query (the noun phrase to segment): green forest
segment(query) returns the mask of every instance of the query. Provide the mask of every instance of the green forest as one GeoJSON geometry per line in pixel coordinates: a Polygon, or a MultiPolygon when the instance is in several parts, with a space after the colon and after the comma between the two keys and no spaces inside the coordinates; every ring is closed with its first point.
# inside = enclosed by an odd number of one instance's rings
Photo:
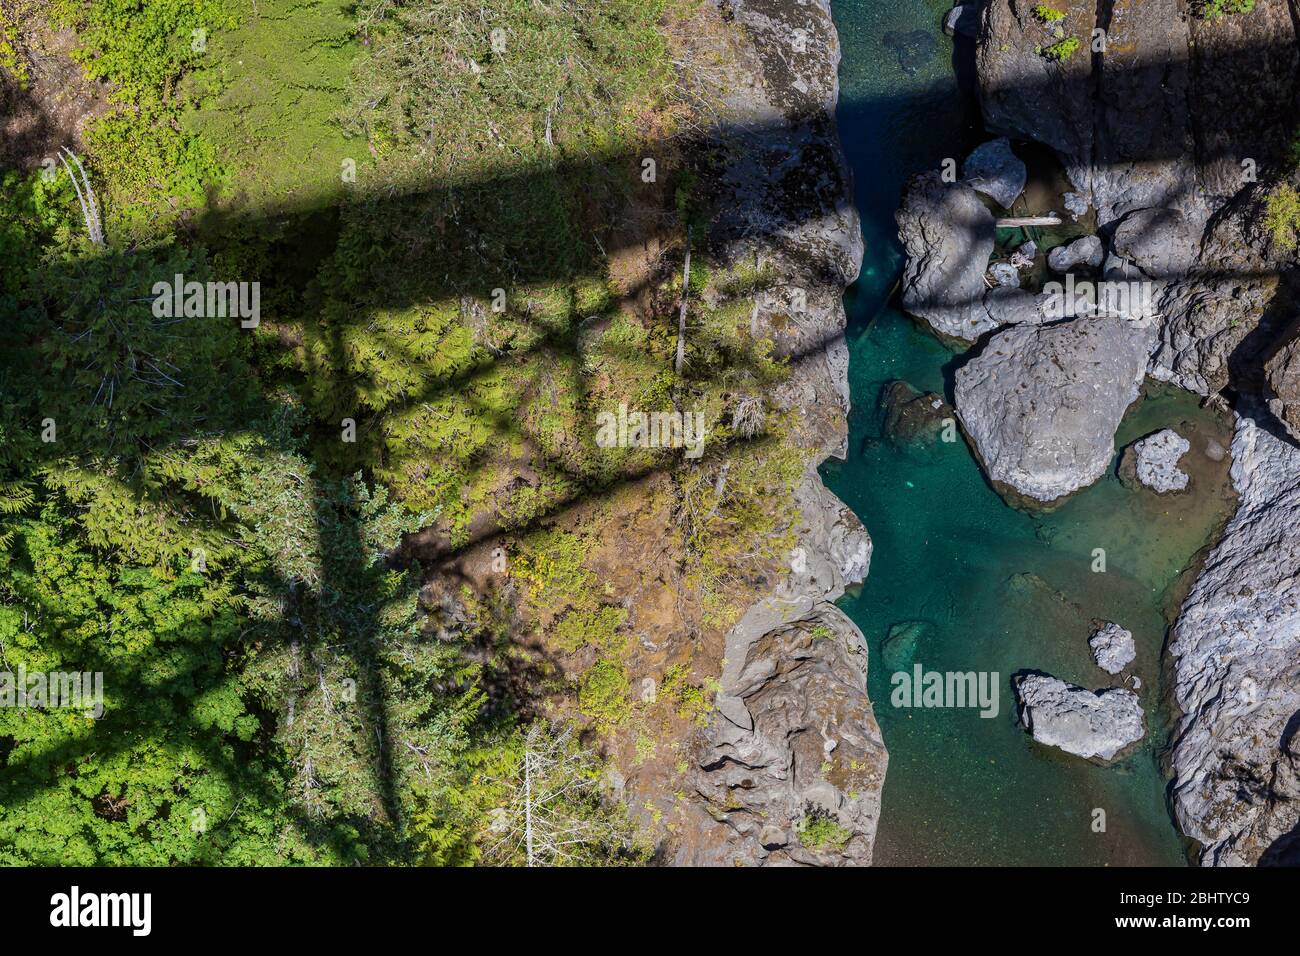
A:
{"type": "Polygon", "coordinates": [[[744,581],[782,555],[802,454],[779,442],[790,423],[771,409],[761,430],[727,412],[740,400],[758,403],[786,369],[749,330],[752,294],[767,281],[761,262],[722,265],[705,252],[703,170],[681,143],[701,108],[675,74],[672,25],[693,14],[687,0],[0,0],[0,97],[25,130],[0,151],[0,313],[9,336],[0,358],[0,671],[103,673],[103,714],[53,707],[0,707],[0,864],[524,864],[508,820],[527,759],[584,781],[557,789],[560,813],[585,837],[548,862],[638,864],[654,859],[657,815],[612,799],[601,782],[616,750],[643,760],[707,717],[717,672],[688,658],[669,661],[654,707],[632,693],[626,605],[588,559],[630,493],[671,532],[675,571],[699,597],[698,626],[721,630],[740,613],[744,581]],[[697,462],[660,449],[599,447],[593,420],[621,403],[671,411],[687,397],[705,415],[708,452],[697,462]],[[441,563],[487,543],[508,570],[491,589],[438,576],[441,563]],[[205,314],[171,285],[256,289],[256,312],[205,314]],[[681,298],[693,302],[686,363],[674,363],[681,298]],[[36,67],[66,61],[68,82],[54,91],[36,67]]]}

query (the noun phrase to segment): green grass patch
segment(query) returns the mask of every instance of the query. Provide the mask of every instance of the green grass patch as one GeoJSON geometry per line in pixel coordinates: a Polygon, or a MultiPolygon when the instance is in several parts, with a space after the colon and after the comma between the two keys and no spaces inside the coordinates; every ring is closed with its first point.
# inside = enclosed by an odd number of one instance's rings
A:
{"type": "Polygon", "coordinates": [[[1297,238],[1300,233],[1300,194],[1290,183],[1282,183],[1267,197],[1264,224],[1275,244],[1283,250],[1294,251],[1297,247],[1297,238]]]}

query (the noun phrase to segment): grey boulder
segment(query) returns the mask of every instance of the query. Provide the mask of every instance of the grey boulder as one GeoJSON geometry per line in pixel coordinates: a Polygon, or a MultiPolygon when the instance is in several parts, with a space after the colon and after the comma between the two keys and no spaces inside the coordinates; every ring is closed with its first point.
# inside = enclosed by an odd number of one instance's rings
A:
{"type": "Polygon", "coordinates": [[[1125,412],[1137,397],[1154,339],[1154,329],[1111,316],[1080,318],[1048,325],[1012,327],[992,337],[981,353],[956,372],[955,409],[990,479],[1038,502],[1052,502],[1094,482],[1105,473],[1114,455],[1114,434],[1125,412]]]}
{"type": "Polygon", "coordinates": [[[1178,467],[1178,462],[1190,449],[1190,442],[1171,429],[1164,429],[1135,443],[1132,447],[1133,465],[1136,481],[1158,493],[1162,494],[1184,490],[1189,484],[1189,475],[1178,467]]]}
{"type": "Polygon", "coordinates": [[[994,246],[994,218],[971,187],[944,182],[937,170],[912,177],[896,219],[906,258],[902,279],[902,304],[905,311],[927,322],[936,332],[948,337],[972,342],[995,327],[982,305],[986,289],[985,276],[994,246]]]}
{"type": "Polygon", "coordinates": [[[1063,205],[1074,221],[1086,215],[1091,207],[1086,197],[1076,192],[1066,192],[1063,196],[1063,205]]]}
{"type": "Polygon", "coordinates": [[[1048,255],[1048,266],[1055,272],[1064,274],[1081,265],[1096,269],[1102,265],[1104,254],[1101,240],[1095,236],[1084,236],[1068,244],[1053,248],[1048,255]]]}
{"type": "Polygon", "coordinates": [[[1019,270],[1011,262],[998,262],[990,266],[989,274],[998,286],[1009,288],[1020,288],[1019,270]]]}
{"type": "Polygon", "coordinates": [[[1061,749],[1073,755],[1105,762],[1112,760],[1145,737],[1144,714],[1137,694],[1127,689],[1115,688],[1094,692],[1047,675],[1029,674],[1016,678],[1015,689],[1020,706],[1022,724],[1038,742],[1061,749]]]}
{"type": "Polygon", "coordinates": [[[1181,212],[1170,208],[1151,208],[1132,212],[1121,221],[1114,234],[1113,247],[1119,256],[1135,265],[1148,277],[1153,279],[1172,280],[1186,277],[1196,263],[1200,231],[1181,212]]]}
{"type": "Polygon", "coordinates": [[[1136,658],[1135,643],[1131,632],[1112,622],[1107,622],[1093,632],[1089,640],[1089,646],[1094,662],[1103,670],[1112,675],[1118,674],[1136,658]]]}
{"type": "Polygon", "coordinates": [[[1009,209],[1024,190],[1027,180],[1027,170],[1023,161],[1011,150],[1009,138],[1004,137],[984,143],[970,154],[963,165],[963,176],[973,189],[995,200],[1000,206],[1009,209]]]}

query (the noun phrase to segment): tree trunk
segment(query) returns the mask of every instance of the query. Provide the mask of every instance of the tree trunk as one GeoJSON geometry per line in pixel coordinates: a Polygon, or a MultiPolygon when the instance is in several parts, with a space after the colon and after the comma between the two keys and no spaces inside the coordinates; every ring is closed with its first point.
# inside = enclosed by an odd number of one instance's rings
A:
{"type": "Polygon", "coordinates": [[[691,251],[690,246],[690,238],[688,234],[684,269],[682,299],[680,310],[675,362],[675,373],[680,377],[684,364],[684,351],[687,307],[689,288],[691,251]]]}

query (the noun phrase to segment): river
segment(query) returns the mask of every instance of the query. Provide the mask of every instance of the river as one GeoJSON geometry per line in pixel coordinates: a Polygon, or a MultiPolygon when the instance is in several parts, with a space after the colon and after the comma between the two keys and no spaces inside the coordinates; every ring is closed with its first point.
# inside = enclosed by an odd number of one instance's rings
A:
{"type": "Polygon", "coordinates": [[[922,0],[834,0],[834,12],[842,43],[840,133],[854,175],[866,246],[861,278],[846,296],[852,400],[848,460],[824,465],[826,483],[861,517],[876,544],[869,580],[840,604],[862,629],[871,647],[870,691],[890,754],[876,854],[878,865],[1186,865],[1186,848],[1170,817],[1159,760],[1170,726],[1160,657],[1179,583],[1225,515],[1227,466],[1203,452],[1210,439],[1227,444],[1228,428],[1187,393],[1152,388],[1126,415],[1116,447],[1168,425],[1193,441],[1193,453],[1183,462],[1196,493],[1166,499],[1122,485],[1115,471],[1050,514],[1031,515],[1008,506],[987,483],[964,440],[908,449],[882,435],[881,390],[897,379],[952,399],[952,371],[962,359],[889,304],[902,262],[892,217],[907,175],[963,155],[984,138],[969,80],[959,81],[953,44],[938,27],[949,4],[922,0]],[[1010,678],[1020,670],[1039,670],[1094,689],[1114,682],[1090,660],[1087,639],[1097,620],[1115,621],[1134,632],[1149,733],[1143,747],[1115,765],[1102,767],[1034,743],[1019,726],[1010,678]],[[997,716],[983,718],[975,708],[907,708],[891,705],[891,670],[881,658],[882,641],[896,627],[911,627],[916,649],[894,667],[993,674],[999,696],[997,716]]]}

